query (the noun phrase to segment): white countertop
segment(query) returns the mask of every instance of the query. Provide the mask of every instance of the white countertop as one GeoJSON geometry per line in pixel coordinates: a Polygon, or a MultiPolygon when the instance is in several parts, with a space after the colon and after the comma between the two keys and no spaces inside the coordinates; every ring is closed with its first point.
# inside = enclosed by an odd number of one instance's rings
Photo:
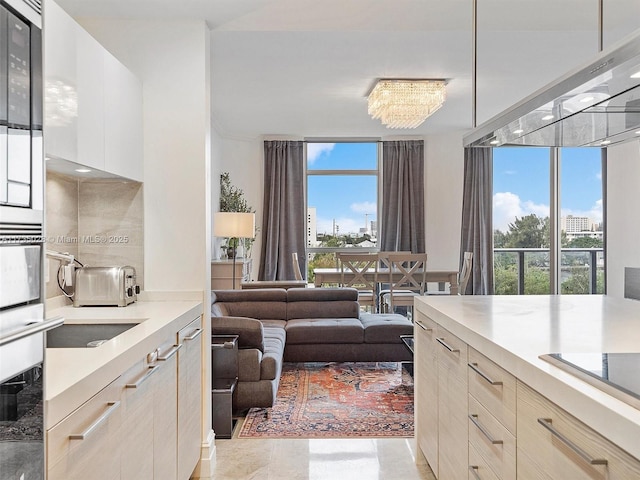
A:
{"type": "Polygon", "coordinates": [[[201,315],[203,311],[202,302],[190,300],[186,301],[173,300],[169,301],[155,301],[137,302],[124,307],[79,307],[65,306],[47,311],[47,317],[63,316],[66,323],[140,323],[96,348],[46,348],[45,353],[45,364],[44,387],[46,429],[52,427],[88,399],[114,380],[134,363],[156,349],[160,343],[201,315]]]}
{"type": "Polygon", "coordinates": [[[531,296],[428,296],[416,298],[416,308],[465,342],[497,363],[521,380],[640,460],[640,411],[539,358],[543,353],[640,352],[640,302],[597,295],[577,295],[531,296]]]}

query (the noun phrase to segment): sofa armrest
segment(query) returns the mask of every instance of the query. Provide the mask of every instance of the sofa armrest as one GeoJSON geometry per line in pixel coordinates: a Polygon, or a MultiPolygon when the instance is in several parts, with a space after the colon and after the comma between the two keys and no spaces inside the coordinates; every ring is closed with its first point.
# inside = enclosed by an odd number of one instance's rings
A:
{"type": "Polygon", "coordinates": [[[264,353],[264,331],[262,323],[259,320],[247,317],[213,316],[211,320],[211,335],[238,335],[238,348],[255,348],[264,353]]]}

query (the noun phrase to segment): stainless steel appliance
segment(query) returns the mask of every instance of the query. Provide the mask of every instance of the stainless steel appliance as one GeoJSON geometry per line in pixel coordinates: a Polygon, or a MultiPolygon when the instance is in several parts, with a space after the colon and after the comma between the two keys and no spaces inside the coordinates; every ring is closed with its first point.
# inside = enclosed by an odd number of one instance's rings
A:
{"type": "Polygon", "coordinates": [[[116,267],[84,267],[76,271],[74,302],[74,307],[87,306],[126,306],[136,301],[140,289],[136,282],[136,270],[130,266],[118,266],[116,267]]]}
{"type": "Polygon", "coordinates": [[[42,381],[44,354],[44,331],[64,323],[62,318],[45,320],[43,285],[43,256],[44,182],[42,119],[42,62],[40,1],[36,0],[0,0],[0,479],[42,480],[44,476],[43,402],[42,381]]]}

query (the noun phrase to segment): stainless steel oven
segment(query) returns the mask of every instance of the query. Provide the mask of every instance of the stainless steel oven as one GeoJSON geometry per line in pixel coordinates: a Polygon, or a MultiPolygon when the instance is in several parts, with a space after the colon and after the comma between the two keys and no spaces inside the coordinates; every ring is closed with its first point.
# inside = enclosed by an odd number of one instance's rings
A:
{"type": "Polygon", "coordinates": [[[42,118],[42,56],[40,0],[0,0],[0,479],[42,480],[44,476],[45,460],[42,378],[44,371],[44,332],[63,323],[61,318],[45,320],[43,277],[44,239],[44,180],[42,118]]]}

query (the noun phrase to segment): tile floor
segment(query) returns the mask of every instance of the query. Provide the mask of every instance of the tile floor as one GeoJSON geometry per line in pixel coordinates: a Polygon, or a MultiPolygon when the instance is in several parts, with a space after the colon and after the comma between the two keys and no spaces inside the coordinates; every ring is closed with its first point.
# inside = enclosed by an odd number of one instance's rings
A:
{"type": "Polygon", "coordinates": [[[349,480],[353,479],[364,480],[400,479],[407,480],[436,480],[423,456],[417,452],[415,440],[411,438],[359,439],[237,439],[237,425],[233,438],[228,440],[216,440],[216,465],[213,478],[217,479],[232,480],[257,479],[264,480],[349,480]]]}

